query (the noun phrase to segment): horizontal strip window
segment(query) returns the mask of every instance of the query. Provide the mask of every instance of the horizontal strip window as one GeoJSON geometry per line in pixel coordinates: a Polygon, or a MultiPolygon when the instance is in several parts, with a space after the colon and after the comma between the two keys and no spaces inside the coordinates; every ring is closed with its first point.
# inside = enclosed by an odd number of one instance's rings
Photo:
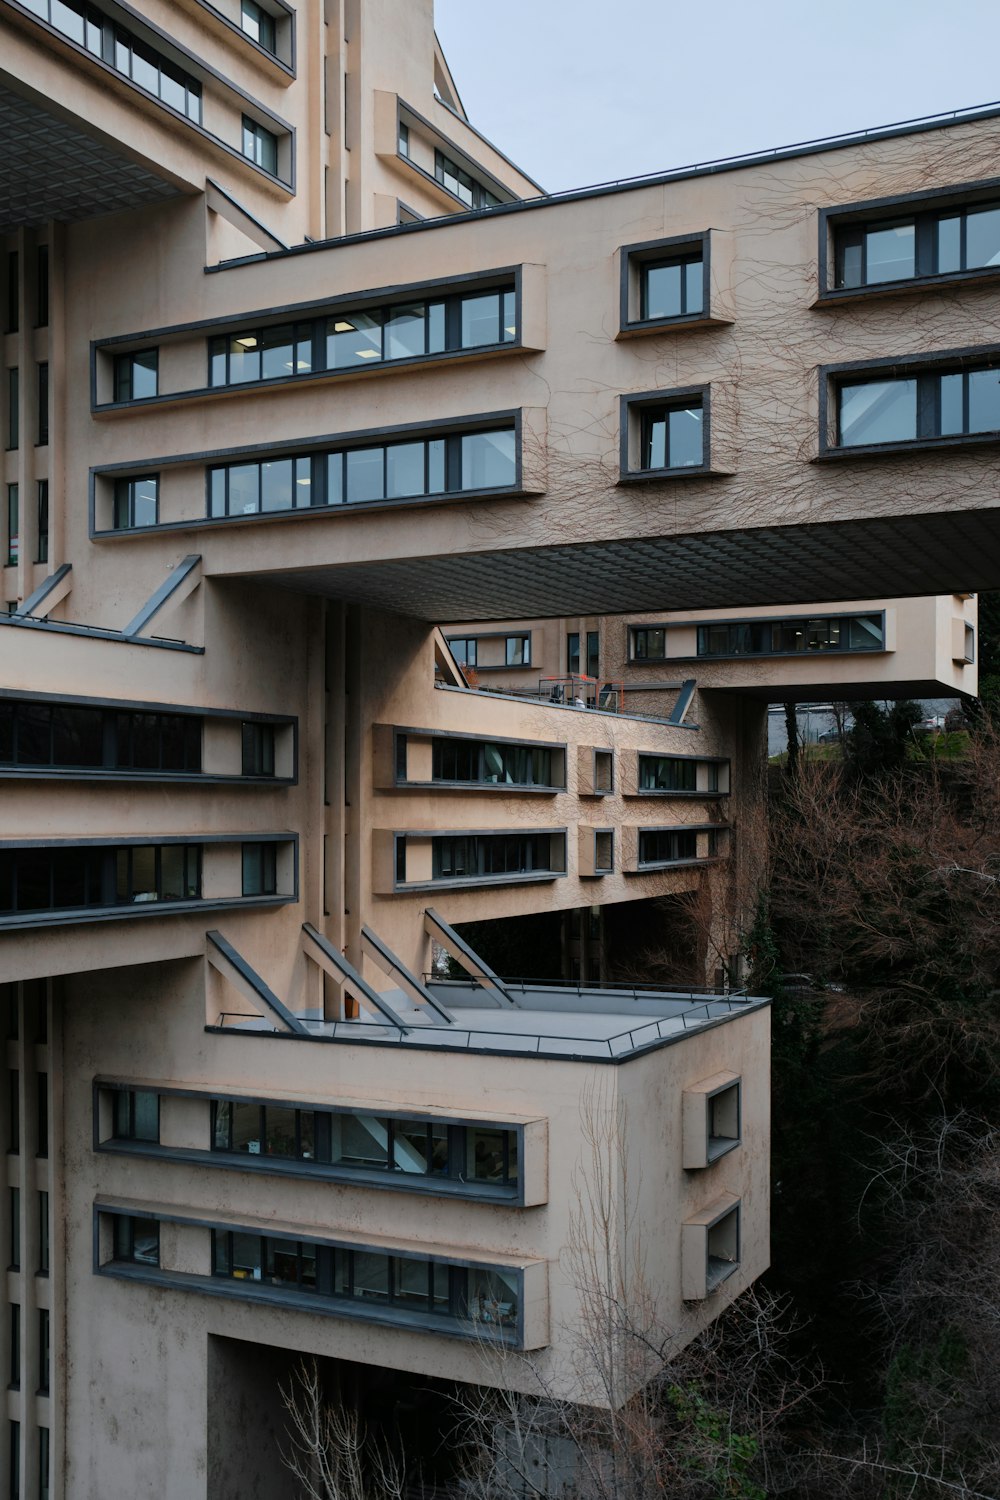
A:
{"type": "Polygon", "coordinates": [[[881,613],[867,615],[749,621],[701,625],[697,627],[697,652],[699,656],[713,657],[784,655],[818,651],[861,652],[885,650],[884,618],[881,613]]]}
{"type": "Polygon", "coordinates": [[[1000,360],[975,368],[949,369],[883,378],[852,379],[848,374],[836,379],[837,442],[840,447],[870,446],[982,434],[1000,434],[1000,360]]]}
{"type": "Polygon", "coordinates": [[[546,833],[532,834],[517,833],[449,836],[439,836],[432,839],[432,879],[474,878],[545,872],[562,873],[564,866],[561,852],[565,836],[546,833]],[[554,841],[561,845],[558,859],[554,841]]]}
{"type": "MultiPolygon", "coordinates": [[[[696,830],[667,829],[640,829],[638,839],[638,864],[640,868],[698,859],[698,834],[696,830]]],[[[709,829],[707,839],[707,852],[705,857],[714,857],[717,852],[717,832],[709,829]]]]}
{"type": "MultiPolygon", "coordinates": [[[[640,790],[659,791],[694,792],[698,789],[698,762],[688,758],[639,754],[638,760],[638,785],[640,790]]],[[[718,791],[718,764],[710,762],[706,765],[708,774],[705,790],[718,791]]]]}
{"type": "MultiPolygon", "coordinates": [[[[432,741],[432,780],[436,781],[518,786],[553,786],[553,752],[551,748],[482,741],[469,741],[447,738],[432,741]]],[[[557,759],[562,752],[555,752],[557,759]]]]}
{"type": "Polygon", "coordinates": [[[78,0],[21,0],[22,4],[58,31],[188,118],[199,124],[202,120],[202,88],[199,82],[154,48],[111,20],[95,7],[78,0]]]}
{"type": "Polygon", "coordinates": [[[1000,200],[925,212],[916,212],[834,227],[834,288],[838,290],[869,287],[979,270],[1000,269],[1000,200]]]}
{"type": "Polygon", "coordinates": [[[452,1178],[465,1183],[513,1189],[518,1185],[518,1131],[488,1127],[451,1125],[445,1120],[403,1119],[359,1113],[345,1113],[218,1099],[212,1101],[212,1150],[217,1153],[270,1157],[308,1162],[362,1172],[380,1172],[410,1176],[452,1178]]]}
{"type": "Polygon", "coordinates": [[[503,636],[447,637],[448,645],[456,659],[461,665],[485,669],[501,669],[505,667],[526,667],[531,665],[531,633],[503,636]],[[503,642],[503,661],[485,662],[479,660],[479,645],[482,640],[503,642]]]}
{"type": "Polygon", "coordinates": [[[202,768],[202,722],[199,716],[161,713],[133,712],[30,700],[0,699],[0,766],[112,769],[198,773],[202,768]]]}
{"type": "Polygon", "coordinates": [[[518,1314],[519,1274],[495,1268],[453,1266],[446,1263],[336,1246],[328,1246],[243,1232],[212,1230],[213,1275],[303,1291],[319,1296],[352,1300],[463,1321],[516,1327],[518,1314]]]}
{"type": "Polygon", "coordinates": [[[439,149],[435,149],[434,174],[436,181],[470,208],[475,209],[491,208],[500,205],[501,199],[470,173],[456,163],[439,149]]]}
{"type": "Polygon", "coordinates": [[[371,364],[416,359],[443,353],[500,346],[517,340],[516,294],[513,288],[501,288],[333,314],[322,319],[243,331],[209,339],[209,387],[231,386],[311,374],[365,368],[371,364]]]}
{"type": "Polygon", "coordinates": [[[514,426],[492,430],[454,434],[450,436],[336,450],[298,457],[216,467],[208,470],[208,515],[217,518],[279,511],[378,502],[514,486],[517,473],[514,426]]]}
{"type": "Polygon", "coordinates": [[[168,844],[162,845],[55,847],[0,849],[0,915],[191,900],[201,897],[201,845],[168,844]]]}

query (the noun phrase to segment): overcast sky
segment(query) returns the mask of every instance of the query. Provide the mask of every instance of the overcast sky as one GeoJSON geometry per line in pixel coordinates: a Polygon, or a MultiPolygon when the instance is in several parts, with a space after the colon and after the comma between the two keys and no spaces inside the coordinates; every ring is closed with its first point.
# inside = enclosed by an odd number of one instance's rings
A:
{"type": "Polygon", "coordinates": [[[1000,96],[1000,0],[812,0],[503,0],[434,0],[437,31],[472,123],[550,192],[988,103],[1000,96]]]}

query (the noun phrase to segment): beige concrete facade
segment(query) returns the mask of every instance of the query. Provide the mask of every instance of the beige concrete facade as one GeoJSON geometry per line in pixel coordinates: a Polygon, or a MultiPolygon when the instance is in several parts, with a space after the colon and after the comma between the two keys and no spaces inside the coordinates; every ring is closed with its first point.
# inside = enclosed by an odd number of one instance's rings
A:
{"type": "Polygon", "coordinates": [[[19,149],[0,162],[0,448],[0,1018],[6,1051],[0,1245],[9,1246],[0,1342],[10,1353],[0,1464],[19,1500],[128,1493],[209,1500],[285,1493],[276,1456],[276,1374],[295,1350],[363,1367],[597,1399],[580,1353],[595,1289],[577,1274],[594,1232],[587,1194],[606,1191],[612,1261],[642,1245],[647,1279],[633,1294],[681,1342],[765,1269],[768,1255],[768,1007],[738,990],[742,926],[759,875],[764,710],[771,697],[975,693],[975,590],[1000,578],[994,512],[991,347],[982,341],[997,275],[990,260],[842,289],[836,269],[855,228],[910,212],[927,228],[991,210],[998,119],[991,113],[552,199],[473,128],[433,32],[432,0],[180,0],[92,6],[7,0],[0,7],[0,119],[19,149]],[[720,992],[617,982],[604,931],[619,916],[654,947],[682,909],[698,912],[693,964],[720,992]],[[520,986],[497,974],[462,934],[550,919],[551,973],[520,986]],[[921,391],[921,431],[857,442],[847,398],[878,384],[884,406],[921,391]],[[555,691],[573,632],[594,691],[555,691]],[[464,675],[445,637],[476,641],[478,683],[464,675]]]}

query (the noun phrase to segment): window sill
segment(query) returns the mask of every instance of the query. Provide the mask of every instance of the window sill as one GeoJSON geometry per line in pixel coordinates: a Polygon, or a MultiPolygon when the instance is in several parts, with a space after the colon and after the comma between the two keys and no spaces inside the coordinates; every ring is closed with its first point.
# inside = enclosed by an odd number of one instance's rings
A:
{"type": "Polygon", "coordinates": [[[538,492],[525,490],[522,485],[459,491],[402,498],[253,512],[223,517],[202,516],[135,527],[91,531],[91,541],[112,542],[166,532],[180,532],[286,522],[290,520],[341,518],[356,514],[367,514],[459,504],[464,502],[494,499],[536,499],[538,492]]]}
{"type": "Polygon", "coordinates": [[[476,1185],[449,1177],[361,1169],[339,1168],[336,1164],[263,1155],[255,1155],[191,1148],[169,1147],[154,1143],[111,1139],[99,1142],[95,1149],[101,1153],[154,1158],[177,1163],[195,1163],[228,1171],[292,1177],[301,1182],[333,1183],[367,1189],[386,1190],[469,1201],[524,1206],[517,1187],[485,1183],[476,1185]]]}
{"type": "Polygon", "coordinates": [[[717,855],[697,856],[678,860],[638,865],[635,869],[626,869],[623,873],[628,876],[640,876],[663,871],[694,866],[703,866],[719,862],[725,856],[717,855]]]}
{"type": "Polygon", "coordinates": [[[677,480],[729,478],[734,471],[720,469],[706,465],[688,467],[620,472],[616,482],[618,486],[677,480]]]}
{"type": "Polygon", "coordinates": [[[111,907],[69,908],[65,910],[6,914],[0,917],[0,933],[48,927],[155,917],[164,917],[235,908],[264,908],[294,904],[298,898],[292,894],[261,897],[230,896],[172,901],[143,902],[111,907]]]}
{"type": "Polygon", "coordinates": [[[135,782],[160,784],[164,783],[190,785],[221,785],[267,787],[285,787],[297,784],[295,778],[286,778],[198,772],[181,772],[134,770],[123,768],[31,767],[0,765],[0,780],[35,780],[135,782]]]}
{"type": "Polygon", "coordinates": [[[394,884],[393,894],[403,894],[448,889],[489,887],[507,885],[550,882],[566,877],[566,871],[548,870],[498,875],[444,877],[427,881],[394,884]]]}
{"type": "Polygon", "coordinates": [[[708,314],[699,313],[692,315],[684,315],[677,317],[634,321],[622,325],[615,337],[616,341],[625,341],[644,336],[668,334],[674,331],[680,332],[732,326],[733,320],[722,318],[708,314]]]}
{"type": "Polygon", "coordinates": [[[630,799],[654,798],[667,798],[703,800],[717,800],[729,795],[729,791],[686,789],[681,790],[648,788],[638,788],[634,790],[623,792],[623,796],[630,799]]]}
{"type": "Polygon", "coordinates": [[[496,782],[431,780],[422,782],[412,781],[397,781],[392,789],[402,791],[413,789],[425,792],[438,790],[447,791],[502,793],[508,796],[532,795],[550,797],[563,793],[568,789],[564,786],[525,785],[514,783],[496,782]]]}
{"type": "Polygon", "coordinates": [[[941,275],[907,278],[899,281],[852,288],[830,289],[820,292],[810,309],[822,311],[826,307],[840,307],[855,302],[873,302],[910,295],[914,296],[976,284],[995,285],[1000,279],[1000,268],[987,267],[970,271],[946,273],[941,275]]]}
{"type": "Polygon", "coordinates": [[[1000,431],[981,434],[964,434],[947,437],[933,437],[879,444],[854,445],[823,448],[811,461],[817,463],[849,461],[853,459],[875,459],[958,449],[971,449],[994,448],[1000,445],[1000,431]]]}
{"type": "Polygon", "coordinates": [[[890,648],[880,646],[874,649],[864,648],[819,648],[805,651],[686,655],[668,658],[666,662],[629,661],[628,665],[636,667],[663,665],[674,663],[694,663],[700,666],[707,666],[717,663],[761,662],[771,660],[822,659],[826,658],[837,659],[850,656],[869,657],[879,655],[891,654],[890,648]]]}

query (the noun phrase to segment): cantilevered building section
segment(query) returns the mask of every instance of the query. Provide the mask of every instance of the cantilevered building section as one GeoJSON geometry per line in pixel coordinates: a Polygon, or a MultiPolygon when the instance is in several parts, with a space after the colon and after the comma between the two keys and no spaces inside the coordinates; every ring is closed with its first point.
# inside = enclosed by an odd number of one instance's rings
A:
{"type": "Polygon", "coordinates": [[[768,1264],[768,1007],[741,989],[741,938],[759,878],[764,713],[770,699],[975,693],[975,591],[1000,579],[993,473],[1000,422],[1000,351],[983,339],[1000,261],[999,117],[984,110],[551,198],[473,127],[434,34],[431,0],[0,2],[0,317],[0,577],[0,1014],[6,1049],[0,1244],[8,1247],[0,1342],[10,1355],[0,1466],[18,1500],[141,1492],[193,1498],[285,1493],[277,1386],[297,1352],[317,1354],[375,1404],[377,1382],[478,1382],[599,1401],[579,1347],[595,1287],[577,1273],[593,1244],[592,1192],[607,1194],[606,1263],[621,1263],[637,1233],[664,1336],[689,1339],[768,1264]]]}

